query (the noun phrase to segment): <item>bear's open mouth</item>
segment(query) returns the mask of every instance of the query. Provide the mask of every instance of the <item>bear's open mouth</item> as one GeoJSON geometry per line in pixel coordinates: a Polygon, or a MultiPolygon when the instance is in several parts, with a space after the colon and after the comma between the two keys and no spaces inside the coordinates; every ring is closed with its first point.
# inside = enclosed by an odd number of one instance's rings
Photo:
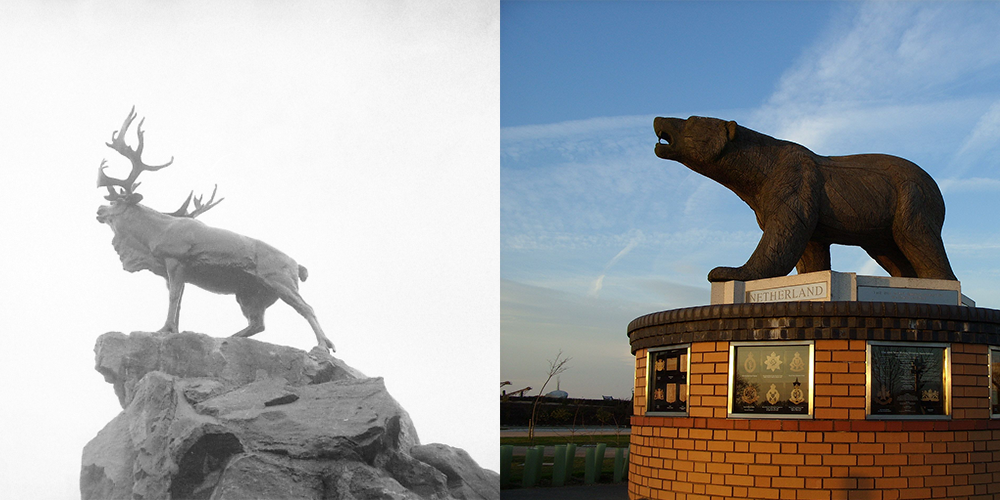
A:
{"type": "Polygon", "coordinates": [[[665,144],[669,145],[672,142],[669,134],[665,132],[660,132],[660,134],[658,134],[658,144],[665,144]]]}

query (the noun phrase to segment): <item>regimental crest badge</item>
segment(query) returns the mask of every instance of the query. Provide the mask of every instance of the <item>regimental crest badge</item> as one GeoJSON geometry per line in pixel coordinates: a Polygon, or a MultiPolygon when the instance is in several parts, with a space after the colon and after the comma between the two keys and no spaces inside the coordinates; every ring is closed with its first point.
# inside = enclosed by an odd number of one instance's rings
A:
{"type": "Polygon", "coordinates": [[[744,368],[746,373],[751,373],[755,372],[757,365],[752,352],[749,352],[744,363],[744,368]]]}
{"type": "Polygon", "coordinates": [[[775,353],[777,352],[773,352],[766,358],[765,363],[767,369],[773,372],[779,370],[781,365],[783,362],[780,356],[775,353]]]}
{"type": "Polygon", "coordinates": [[[655,370],[658,371],[663,371],[665,368],[665,360],[661,358],[662,359],[657,359],[655,363],[655,370]]]}
{"type": "Polygon", "coordinates": [[[769,389],[765,396],[768,402],[772,405],[776,404],[780,400],[780,395],[776,388],[776,384],[771,384],[769,389]]]}
{"type": "Polygon", "coordinates": [[[805,367],[805,363],[802,359],[799,352],[795,352],[793,359],[789,362],[789,369],[793,372],[802,372],[805,367]]]}
{"type": "Polygon", "coordinates": [[[933,390],[923,390],[921,400],[929,402],[936,402],[940,400],[939,395],[939,391],[933,390]]]}
{"type": "Polygon", "coordinates": [[[758,393],[757,388],[753,385],[747,384],[744,388],[741,395],[741,401],[746,404],[753,404],[757,402],[758,398],[758,393]]]}
{"type": "Polygon", "coordinates": [[[657,388],[654,392],[654,400],[664,400],[665,398],[665,394],[663,389],[661,388],[657,388]]]}
{"type": "Polygon", "coordinates": [[[793,384],[793,388],[790,394],[789,402],[796,405],[803,403],[805,400],[804,393],[801,388],[801,384],[797,378],[793,384]]]}

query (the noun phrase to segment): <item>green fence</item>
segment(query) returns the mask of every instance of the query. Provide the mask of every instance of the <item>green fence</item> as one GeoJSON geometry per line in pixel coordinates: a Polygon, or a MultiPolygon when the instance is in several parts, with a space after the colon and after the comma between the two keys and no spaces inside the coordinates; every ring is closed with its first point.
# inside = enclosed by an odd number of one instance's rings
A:
{"type": "Polygon", "coordinates": [[[527,448],[523,457],[515,457],[513,445],[501,445],[501,488],[543,486],[547,485],[559,487],[569,484],[592,484],[600,481],[619,483],[626,479],[628,464],[628,448],[614,448],[614,459],[606,457],[606,444],[602,443],[592,446],[586,446],[582,457],[577,457],[577,445],[572,443],[550,447],[540,445],[527,448]]]}

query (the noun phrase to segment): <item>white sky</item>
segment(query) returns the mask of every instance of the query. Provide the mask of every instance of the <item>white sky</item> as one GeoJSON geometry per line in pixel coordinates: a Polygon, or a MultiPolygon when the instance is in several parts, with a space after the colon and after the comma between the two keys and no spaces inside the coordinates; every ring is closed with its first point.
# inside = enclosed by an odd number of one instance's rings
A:
{"type": "MultiPolygon", "coordinates": [[[[0,328],[6,339],[0,363],[4,399],[0,440],[0,490],[5,498],[77,498],[82,447],[121,410],[112,389],[93,368],[93,342],[105,331],[155,330],[164,324],[167,302],[164,280],[148,272],[125,273],[111,245],[112,232],[94,219],[106,191],[95,187],[98,164],[107,157],[111,176],[127,175],[127,161],[105,146],[133,104],[144,121],[147,164],[176,159],[171,168],[142,175],[143,204],[166,212],[176,209],[190,190],[208,195],[215,183],[225,201],[199,220],[269,242],[309,268],[310,278],[300,287],[343,360],[370,376],[382,376],[391,394],[409,411],[422,442],[440,442],[465,449],[483,466],[497,471],[499,348],[499,7],[493,2],[437,1],[358,2],[344,2],[61,2],[5,2],[0,13],[0,127],[3,147],[0,262],[4,262],[0,328]]],[[[181,329],[225,337],[246,323],[233,296],[218,296],[187,286],[180,321],[181,329]]],[[[280,302],[268,310],[262,341],[309,349],[316,341],[306,321],[280,302]]]]}

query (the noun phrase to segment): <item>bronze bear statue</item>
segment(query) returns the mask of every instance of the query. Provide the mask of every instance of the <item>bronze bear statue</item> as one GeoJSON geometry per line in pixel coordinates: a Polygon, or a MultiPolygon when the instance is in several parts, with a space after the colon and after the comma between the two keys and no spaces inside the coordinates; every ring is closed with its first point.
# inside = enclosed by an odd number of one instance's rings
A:
{"type": "Polygon", "coordinates": [[[730,189],[754,210],[763,235],[749,260],[741,267],[716,267],[707,275],[710,282],[737,280],[746,281],[787,275],[794,268],[800,273],[831,270],[830,244],[859,246],[892,276],[956,280],[940,237],[945,215],[945,205],[938,186],[926,172],[910,161],[890,155],[870,154],[823,157],[798,144],[774,138],[740,126],[735,121],[693,116],[687,119],[656,117],[653,125],[658,141],[654,152],[660,158],[676,161],[730,189]]]}

